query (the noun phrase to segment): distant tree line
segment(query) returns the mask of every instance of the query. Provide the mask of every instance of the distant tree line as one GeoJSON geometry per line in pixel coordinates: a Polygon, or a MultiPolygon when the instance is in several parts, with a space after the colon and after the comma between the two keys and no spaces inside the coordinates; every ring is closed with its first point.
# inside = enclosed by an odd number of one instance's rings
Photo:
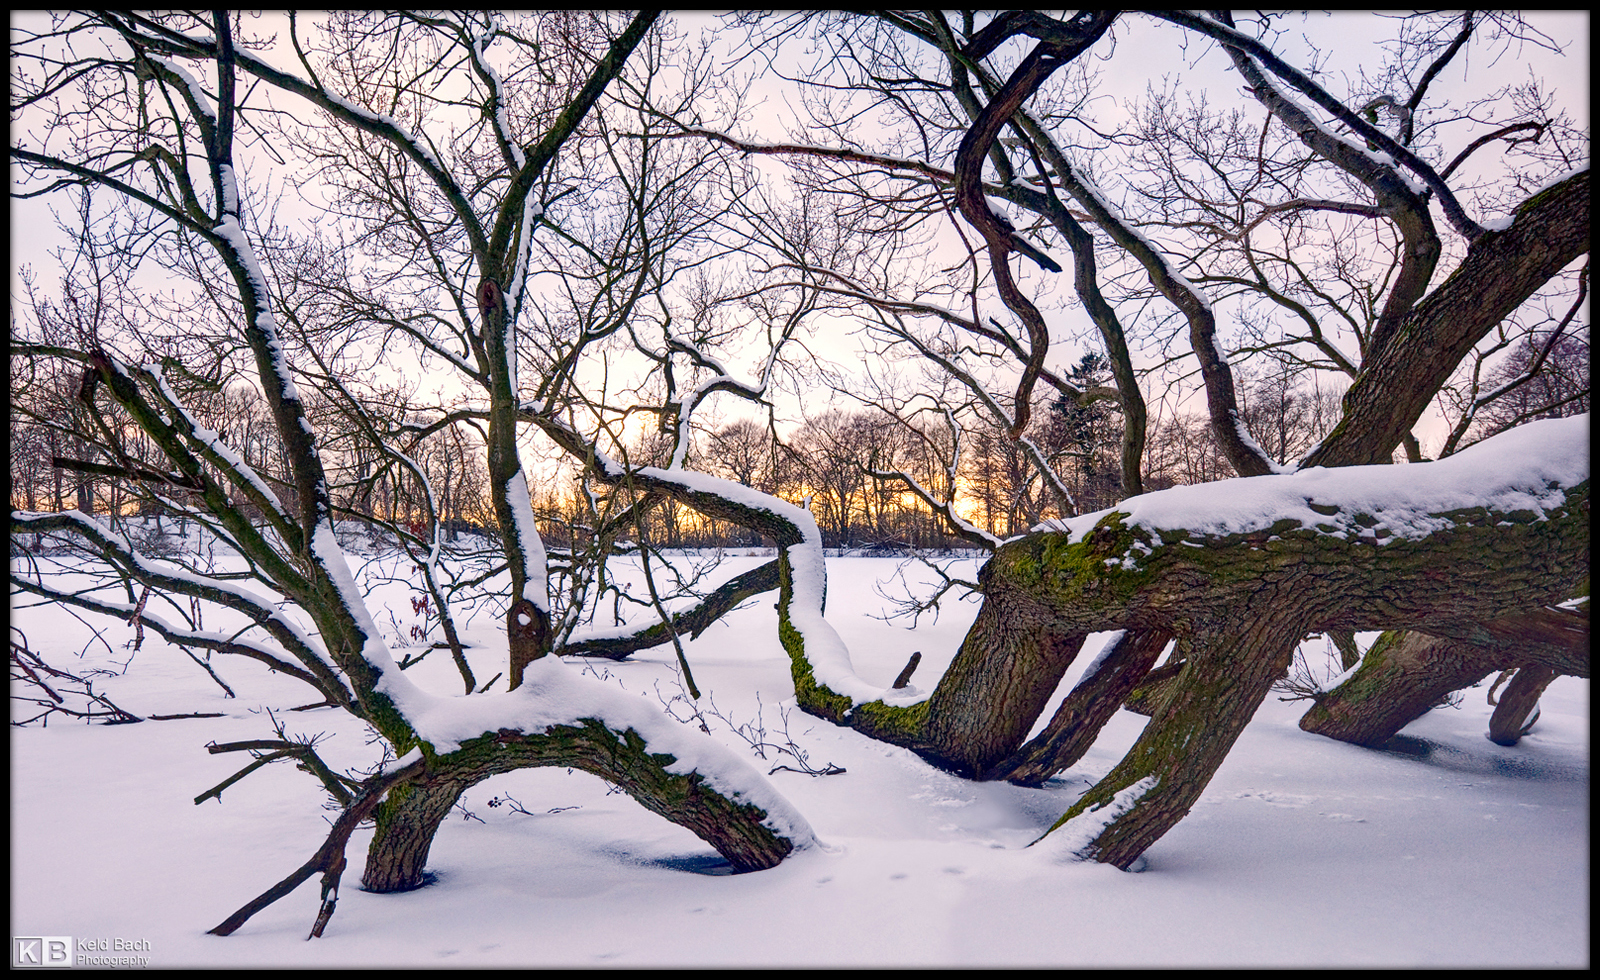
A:
{"type": "MultiPolygon", "coordinates": [[[[739,419],[697,433],[687,465],[794,502],[808,502],[828,548],[872,550],[939,550],[966,546],[894,473],[909,476],[939,499],[956,499],[962,518],[994,536],[1009,537],[1064,514],[1024,456],[1018,442],[980,416],[965,421],[959,441],[941,420],[900,417],[874,408],[829,407],[784,434],[754,419],[739,419]]],[[[164,516],[148,494],[135,492],[109,443],[89,443],[72,421],[81,410],[79,377],[13,376],[11,505],[29,510],[80,510],[109,516],[164,516]]],[[[386,419],[395,432],[406,429],[402,392],[370,391],[357,414],[325,403],[317,414],[331,452],[329,472],[346,518],[376,528],[394,524],[420,533],[427,510],[421,485],[393,461],[373,455],[350,426],[351,418],[386,419]]],[[[1587,333],[1548,345],[1541,365],[1537,341],[1525,341],[1475,383],[1486,392],[1502,389],[1538,370],[1468,420],[1477,439],[1531,419],[1570,416],[1589,411],[1587,333]]],[[[1109,400],[1082,405],[1058,397],[1042,402],[1026,435],[1044,452],[1082,514],[1110,507],[1124,498],[1119,466],[1120,415],[1109,400]]],[[[1297,458],[1312,449],[1338,419],[1341,391],[1310,387],[1303,376],[1287,370],[1255,378],[1244,386],[1241,412],[1251,436],[1276,459],[1297,458]]],[[[493,526],[482,450],[454,428],[411,439],[407,453],[427,475],[445,541],[493,526]]],[[[1146,491],[1227,478],[1233,473],[1205,415],[1178,411],[1150,426],[1143,467],[1146,491]]],[[[196,401],[197,415],[287,498],[283,447],[258,391],[242,384],[216,390],[196,401]]],[[[644,510],[638,528],[654,546],[671,548],[754,547],[770,544],[748,529],[702,517],[676,502],[660,499],[644,510]]],[[[556,465],[532,493],[542,532],[559,550],[584,546],[593,504],[571,466],[556,465]]],[[[1084,390],[1109,381],[1106,359],[1093,351],[1081,358],[1068,377],[1084,390]]],[[[669,440],[652,432],[630,448],[633,462],[665,464],[669,440]]],[[[71,309],[43,304],[40,319],[70,331],[71,309]]],[[[118,439],[123,455],[141,438],[132,430],[118,439]]]]}

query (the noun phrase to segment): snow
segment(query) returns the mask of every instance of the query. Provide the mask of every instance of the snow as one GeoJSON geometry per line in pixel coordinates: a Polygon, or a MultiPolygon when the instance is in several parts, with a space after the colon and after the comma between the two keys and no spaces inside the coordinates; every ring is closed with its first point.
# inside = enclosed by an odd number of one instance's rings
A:
{"type": "Polygon", "coordinates": [[[525,472],[520,466],[508,481],[505,495],[512,514],[524,558],[526,581],[523,597],[544,613],[549,613],[549,603],[546,553],[542,539],[538,532],[525,472]]]}
{"type": "MultiPolygon", "coordinates": [[[[713,494],[746,507],[775,514],[799,529],[803,540],[786,548],[791,570],[793,595],[789,611],[790,623],[803,638],[806,656],[816,681],[836,694],[849,698],[855,706],[889,697],[890,690],[863,681],[856,672],[847,646],[824,615],[827,574],[820,530],[808,510],[735,482],[698,472],[642,466],[635,471],[644,477],[675,483],[704,494],[713,494]]],[[[597,455],[597,463],[619,477],[623,470],[614,461],[597,455]]],[[[893,703],[905,705],[907,692],[902,689],[893,703]]]]}
{"type": "Polygon", "coordinates": [[[1132,808],[1142,796],[1155,787],[1159,781],[1154,775],[1137,781],[1114,795],[1111,801],[1093,806],[1055,830],[1038,842],[1043,852],[1056,855],[1067,860],[1082,860],[1078,855],[1118,817],[1132,808]]]}
{"type": "Polygon", "coordinates": [[[326,89],[318,89],[318,95],[346,112],[376,126],[389,129],[408,145],[414,153],[428,164],[436,172],[445,172],[444,167],[429,147],[404,127],[393,117],[387,114],[370,110],[356,104],[326,89]]]}
{"type": "MultiPolygon", "coordinates": [[[[1115,645],[1127,631],[1118,630],[1110,633],[1097,654],[1087,661],[1087,666],[1082,672],[1074,686],[1074,689],[1092,679],[1106,660],[1115,645]]],[[[1035,734],[1030,732],[1030,738],[1035,734]]]]}
{"type": "Polygon", "coordinates": [[[1586,160],[1580,165],[1559,173],[1547,180],[1536,189],[1528,195],[1529,199],[1537,196],[1542,193],[1575,176],[1590,169],[1590,161],[1586,160]]]}
{"type": "Polygon", "coordinates": [[[210,97],[194,76],[175,61],[157,56],[149,56],[152,62],[161,66],[179,77],[189,91],[195,108],[214,124],[216,118],[216,113],[210,97]]]}
{"type": "MultiPolygon", "coordinates": [[[[305,686],[240,658],[212,658],[241,697],[231,701],[181,653],[149,634],[137,655],[123,648],[133,628],[112,623],[101,647],[82,623],[59,610],[15,609],[14,622],[56,667],[112,669],[95,687],[136,714],[220,711],[226,716],[107,727],[57,722],[12,731],[12,934],[147,941],[153,967],[1144,966],[1587,966],[1589,959],[1589,681],[1561,677],[1546,693],[1538,726],[1514,749],[1488,743],[1484,688],[1413,723],[1402,751],[1369,751],[1298,731],[1305,703],[1268,700],[1188,817],[1149,851],[1142,874],[1062,859],[1053,835],[1029,847],[1137,738],[1145,719],[1121,711],[1081,763],[1041,789],[973,783],[936,771],[909,753],[800,714],[787,699],[789,670],[767,595],[686,644],[715,741],[762,773],[789,757],[758,759],[728,723],[764,722],[767,742],[791,744],[846,773],[818,778],[780,769],[768,779],[821,840],[770,871],[734,876],[707,845],[587,775],[549,768],[506,774],[475,787],[442,827],[429,859],[437,881],[415,892],[378,897],[356,887],[370,830],[356,832],[340,903],[323,939],[305,941],[320,898],[313,879],[224,939],[203,932],[304,862],[328,829],[319,786],[290,765],[267,765],[200,807],[191,800],[245,765],[244,754],[208,755],[204,743],[273,737],[265,708],[293,734],[325,734],[317,749],[336,769],[374,764],[365,726],[336,711],[288,712],[309,699],[305,686]],[[488,801],[515,797],[532,815],[488,801]]],[[[889,684],[913,649],[925,654],[918,680],[928,683],[947,666],[977,606],[950,602],[935,626],[908,631],[872,618],[885,604],[874,589],[898,568],[895,559],[831,559],[827,610],[863,677],[889,684]]],[[[662,699],[679,691],[670,645],[622,663],[540,661],[529,670],[532,684],[608,686],[659,722],[662,699]]],[[[505,667],[504,625],[482,615],[463,626],[474,668],[484,678],[505,667]]],[[[460,682],[443,652],[406,671],[421,690],[455,692],[460,682]]],[[[373,598],[402,615],[410,609],[403,582],[373,598]]],[[[1074,686],[1090,658],[1088,646],[1056,695],[1074,686]]],[[[769,559],[730,558],[729,578],[769,559]]]]}
{"type": "MultiPolygon", "coordinates": [[[[1273,459],[1250,434],[1247,427],[1236,410],[1229,414],[1237,437],[1257,458],[1265,461],[1270,470],[1276,474],[1289,474],[1298,471],[1298,464],[1284,464],[1273,459]]],[[[1213,341],[1213,350],[1219,362],[1227,363],[1213,341]]]]}
{"type": "Polygon", "coordinates": [[[560,658],[546,656],[525,668],[523,684],[516,691],[481,696],[430,698],[407,714],[419,732],[425,732],[438,753],[453,751],[464,741],[481,736],[485,732],[505,729],[538,732],[579,719],[596,719],[617,731],[632,730],[642,736],[651,754],[664,753],[677,758],[666,770],[675,774],[700,773],[710,787],[728,797],[755,804],[768,813],[766,824],[801,847],[813,844],[812,833],[804,818],[746,761],[694,729],[675,722],[650,702],[592,681],[560,658]]]}
{"type": "MultiPolygon", "coordinates": [[[[288,401],[299,401],[299,396],[279,340],[275,319],[270,308],[270,294],[255,252],[244,233],[235,214],[225,213],[212,231],[225,241],[236,258],[245,268],[257,307],[251,318],[257,329],[263,334],[271,358],[274,374],[281,385],[282,397],[288,401]]],[[[224,192],[237,201],[237,187],[224,192]]],[[[302,417],[301,424],[310,432],[309,422],[302,417]]],[[[231,170],[224,175],[231,178],[231,170]]]]}
{"type": "Polygon", "coordinates": [[[1419,464],[1324,468],[1178,487],[1128,499],[1112,509],[1044,525],[1080,539],[1113,511],[1129,514],[1124,523],[1155,530],[1184,528],[1198,535],[1230,535],[1264,530],[1287,518],[1339,538],[1378,541],[1421,538],[1453,524],[1444,512],[1477,508],[1501,512],[1531,511],[1539,515],[1565,503],[1565,490],[1589,478],[1589,416],[1531,422],[1473,446],[1443,460],[1419,464]],[[1377,520],[1370,528],[1355,519],[1361,513],[1377,520]],[[1339,508],[1332,516],[1316,511],[1314,506],[1339,508]]]}

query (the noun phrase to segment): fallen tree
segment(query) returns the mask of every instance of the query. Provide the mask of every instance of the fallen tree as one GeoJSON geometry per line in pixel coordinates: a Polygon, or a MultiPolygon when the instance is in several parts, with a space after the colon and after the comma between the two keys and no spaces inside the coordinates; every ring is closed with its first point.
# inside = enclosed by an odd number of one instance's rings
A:
{"type": "MultiPolygon", "coordinates": [[[[1439,462],[1306,470],[1161,491],[1004,543],[982,570],[983,606],[952,664],[932,691],[876,688],[855,675],[844,646],[822,616],[824,563],[816,526],[805,510],[708,476],[649,468],[629,471],[604,456],[595,456],[597,472],[610,480],[630,479],[715,517],[758,529],[779,541],[779,626],[802,709],[873,737],[912,749],[934,764],[965,777],[1037,784],[1076,761],[1172,637],[1183,652],[1183,666],[1136,744],[1119,764],[1065,813],[1052,832],[1080,817],[1105,825],[1076,844],[1079,855],[1126,868],[1187,813],[1307,633],[1385,628],[1423,631],[1481,645],[1530,611],[1574,596],[1588,579],[1588,418],[1584,417],[1525,425],[1439,462]],[[1023,742],[1090,632],[1125,630],[1036,738],[1023,742]]],[[[1560,664],[1586,673],[1566,645],[1560,664]]],[[[1408,704],[1388,693],[1374,704],[1408,704]]],[[[575,435],[550,430],[576,450],[575,435]]]]}
{"type": "MultiPolygon", "coordinates": [[[[753,48],[802,35],[833,57],[816,62],[812,119],[829,143],[773,142],[684,120],[684,136],[794,162],[795,183],[851,215],[894,216],[896,229],[959,211],[973,285],[954,285],[945,267],[907,274],[916,247],[845,249],[849,262],[785,258],[784,275],[818,278],[879,343],[927,363],[932,401],[960,447],[960,412],[980,415],[1009,434],[1065,515],[1075,506],[1028,434],[1031,385],[1049,382],[1068,406],[1112,396],[1123,415],[1123,487],[1137,490],[1146,418],[1116,300],[1163,317],[1162,359],[1182,343],[1205,392],[1211,440],[1242,480],[1133,497],[1124,506],[1000,543],[956,516],[954,483],[944,498],[901,480],[966,539],[995,550],[981,577],[985,603],[952,665],[924,701],[875,696],[799,654],[801,634],[781,626],[806,710],[914,751],[961,775],[1038,783],[1078,757],[1121,701],[1132,696],[1152,719],[1137,748],[1068,813],[1077,853],[1126,867],[1185,812],[1306,633],[1363,629],[1419,631],[1411,642],[1480,651],[1491,634],[1521,650],[1430,679],[1419,662],[1350,712],[1376,732],[1396,722],[1363,717],[1381,705],[1399,719],[1438,699],[1438,688],[1542,657],[1505,625],[1586,590],[1587,436],[1559,438],[1583,467],[1489,505],[1475,494],[1516,471],[1508,459],[1479,475],[1447,461],[1426,464],[1413,429],[1468,364],[1475,377],[1501,337],[1541,328],[1552,338],[1583,320],[1589,236],[1586,136],[1540,114],[1518,115],[1439,162],[1422,118],[1438,74],[1496,31],[1513,38],[1529,30],[1515,15],[1427,13],[1401,18],[1408,37],[1382,75],[1395,90],[1342,97],[1274,50],[1278,15],[1157,10],[1148,16],[1214,44],[1243,84],[1244,108],[1218,108],[1153,92],[1115,139],[1079,113],[1096,84],[1084,52],[1104,52],[1114,17],[1100,12],[968,11],[818,15],[751,24],[753,48]],[[1338,420],[1299,460],[1274,458],[1247,424],[1227,344],[1273,373],[1326,372],[1348,387],[1338,420]],[[1064,267],[1047,254],[1056,242],[1071,248],[1074,286],[1111,362],[1115,392],[1081,392],[1044,367],[1053,335],[1010,263],[1042,279],[1064,267]],[[1508,175],[1492,213],[1453,176],[1475,152],[1515,138],[1539,176],[1508,175]],[[1124,631],[1035,740],[1025,739],[1090,632],[1124,631]],[[874,147],[850,126],[863,103],[902,125],[874,147]],[[1175,518],[1149,516],[1179,499],[1206,499],[1238,520],[1224,527],[1199,509],[1175,518]],[[1466,484],[1431,497],[1426,486],[1443,473],[1465,474],[1466,484]],[[1256,496],[1262,487],[1306,489],[1296,505],[1256,496]],[[1394,494],[1392,514],[1378,514],[1364,483],[1394,494]],[[1560,286],[1564,317],[1537,309],[1560,286]],[[982,375],[972,351],[1010,369],[982,375]],[[1399,448],[1415,466],[1389,466],[1399,448]],[[1168,643],[1174,657],[1149,673],[1168,643]],[[997,296],[1005,313],[979,311],[997,296]]],[[[1520,450],[1559,467],[1545,427],[1520,450]]],[[[1318,709],[1336,710],[1342,695],[1329,692],[1318,709]]]]}

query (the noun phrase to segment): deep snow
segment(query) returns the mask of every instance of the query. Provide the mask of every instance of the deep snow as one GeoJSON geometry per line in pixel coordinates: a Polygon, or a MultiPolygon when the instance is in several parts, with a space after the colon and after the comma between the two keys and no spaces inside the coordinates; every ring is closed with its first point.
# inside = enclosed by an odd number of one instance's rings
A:
{"type": "MultiPolygon", "coordinates": [[[[243,754],[209,756],[206,742],[273,737],[267,708],[294,733],[328,733],[319,750],[336,766],[367,766],[377,758],[360,724],[336,711],[286,712],[312,699],[304,686],[238,658],[217,658],[218,670],[241,696],[230,701],[189,659],[150,634],[124,674],[99,679],[95,687],[135,714],[223,711],[227,717],[109,726],[54,722],[12,731],[12,935],[147,941],[151,966],[388,965],[400,966],[867,965],[1588,965],[1588,681],[1562,677],[1548,690],[1536,729],[1514,749],[1484,739],[1489,713],[1482,687],[1409,726],[1405,751],[1368,751],[1298,731],[1303,704],[1267,701],[1189,817],[1150,850],[1141,874],[1062,860],[1055,846],[1026,847],[1135,740],[1145,718],[1120,712],[1082,763],[1042,790],[969,783],[932,769],[910,754],[795,711],[770,595],[756,599],[685,648],[699,685],[723,716],[708,719],[715,738],[765,770],[795,761],[770,750],[763,763],[729,727],[764,720],[767,741],[803,748],[812,767],[843,766],[844,774],[815,777],[781,769],[769,777],[822,841],[771,871],[732,876],[708,846],[583,773],[534,769],[477,785],[441,830],[429,861],[437,882],[413,893],[377,897],[355,888],[368,832],[357,832],[338,910],[322,939],[305,942],[319,899],[314,879],[225,939],[204,932],[306,860],[325,838],[327,814],[318,784],[289,765],[266,766],[200,807],[191,800],[244,765],[243,754]],[[512,796],[533,815],[489,803],[512,796]]],[[[895,576],[896,559],[830,559],[827,613],[864,680],[887,686],[914,649],[925,655],[915,681],[931,688],[977,608],[948,601],[940,618],[912,632],[873,618],[889,605],[873,587],[895,576]]],[[[13,623],[54,666],[79,671],[127,660],[133,628],[113,623],[102,646],[75,617],[58,609],[14,608],[13,623]]],[[[593,672],[658,708],[681,691],[670,645],[621,663],[593,661],[593,672]]],[[[480,679],[504,667],[504,642],[487,614],[465,629],[480,679]]],[[[406,677],[443,696],[461,689],[446,652],[435,653],[406,677]]],[[[378,593],[402,628],[414,618],[403,586],[378,593]]],[[[1061,686],[1064,693],[1094,658],[1093,639],[1061,686]]],[[[739,556],[720,571],[730,577],[765,559],[739,556]]],[[[1305,646],[1319,666],[1325,645],[1320,637],[1305,646]]]]}

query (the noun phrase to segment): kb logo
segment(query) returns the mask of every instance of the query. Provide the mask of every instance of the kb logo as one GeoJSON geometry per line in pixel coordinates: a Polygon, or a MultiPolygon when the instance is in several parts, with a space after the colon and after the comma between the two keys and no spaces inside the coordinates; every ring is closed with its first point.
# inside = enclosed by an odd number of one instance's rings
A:
{"type": "Polygon", "coordinates": [[[11,964],[12,968],[69,967],[73,966],[73,941],[71,937],[13,937],[12,947],[13,951],[11,964]]]}

